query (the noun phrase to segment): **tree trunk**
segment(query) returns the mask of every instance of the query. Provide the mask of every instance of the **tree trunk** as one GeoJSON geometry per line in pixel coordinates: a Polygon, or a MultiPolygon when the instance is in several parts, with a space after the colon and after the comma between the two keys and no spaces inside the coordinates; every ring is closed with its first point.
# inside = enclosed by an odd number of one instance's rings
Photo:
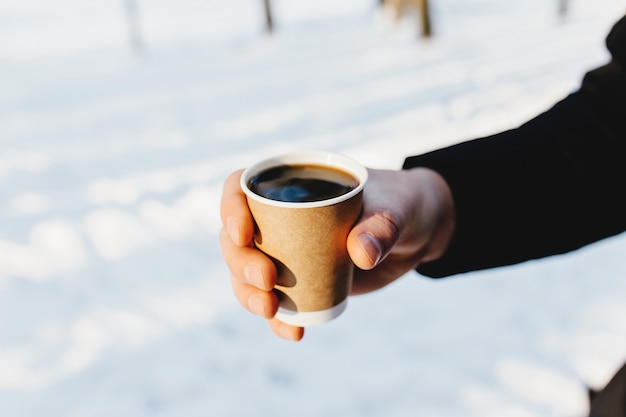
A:
{"type": "Polygon", "coordinates": [[[430,14],[428,0],[420,0],[420,9],[421,29],[421,33],[422,37],[429,38],[432,34],[432,30],[430,14]]]}
{"type": "Polygon", "coordinates": [[[271,7],[270,0],[263,0],[264,4],[265,17],[266,25],[266,29],[268,33],[272,33],[273,31],[273,23],[271,7]]]}
{"type": "Polygon", "coordinates": [[[129,39],[131,47],[134,53],[139,54],[142,49],[142,44],[140,32],[139,21],[139,16],[137,0],[124,0],[127,21],[128,27],[129,39]]]}

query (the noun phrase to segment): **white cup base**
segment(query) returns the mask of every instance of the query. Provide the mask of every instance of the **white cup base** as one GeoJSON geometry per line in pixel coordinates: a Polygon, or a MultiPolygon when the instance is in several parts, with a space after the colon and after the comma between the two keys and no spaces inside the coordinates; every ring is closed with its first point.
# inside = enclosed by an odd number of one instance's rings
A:
{"type": "Polygon", "coordinates": [[[336,318],[343,313],[347,306],[347,298],[337,305],[329,309],[311,312],[299,312],[279,307],[278,311],[275,316],[279,320],[287,324],[304,327],[323,324],[336,318]]]}

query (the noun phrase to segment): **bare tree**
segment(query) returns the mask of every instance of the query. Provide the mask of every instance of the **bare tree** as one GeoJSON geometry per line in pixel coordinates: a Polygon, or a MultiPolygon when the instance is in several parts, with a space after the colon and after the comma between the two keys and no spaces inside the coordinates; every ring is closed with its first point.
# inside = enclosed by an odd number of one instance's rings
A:
{"type": "Polygon", "coordinates": [[[136,0],[124,0],[124,7],[127,21],[129,38],[130,44],[132,49],[134,53],[138,54],[142,51],[143,45],[140,32],[139,18],[138,1],[136,0]]]}
{"type": "Polygon", "coordinates": [[[563,17],[567,15],[568,10],[569,6],[569,1],[567,0],[558,0],[558,12],[559,16],[563,17]]]}
{"type": "Polygon", "coordinates": [[[273,21],[270,0],[263,0],[264,6],[266,29],[268,33],[272,33],[273,31],[273,21]]]}
{"type": "Polygon", "coordinates": [[[379,0],[381,6],[388,5],[392,8],[396,19],[400,19],[405,9],[410,8],[417,11],[419,14],[419,19],[421,26],[421,36],[427,38],[432,36],[432,29],[430,12],[429,7],[429,0],[379,0]]]}
{"type": "Polygon", "coordinates": [[[420,0],[420,9],[421,29],[421,33],[423,37],[430,37],[432,34],[432,28],[430,15],[429,4],[429,0],[420,0]]]}

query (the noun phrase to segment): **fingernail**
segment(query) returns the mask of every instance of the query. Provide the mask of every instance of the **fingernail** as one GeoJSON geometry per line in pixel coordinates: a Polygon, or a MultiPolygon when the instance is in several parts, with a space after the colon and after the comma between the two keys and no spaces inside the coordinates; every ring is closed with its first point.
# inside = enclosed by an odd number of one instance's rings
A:
{"type": "Polygon", "coordinates": [[[262,294],[256,294],[251,296],[248,300],[248,306],[250,310],[253,314],[259,315],[266,318],[266,313],[264,300],[262,294]]]}
{"type": "Polygon", "coordinates": [[[260,267],[256,265],[247,265],[244,269],[244,274],[248,283],[260,289],[267,290],[265,287],[265,283],[262,271],[260,267]]]}
{"type": "Polygon", "coordinates": [[[358,239],[362,247],[367,255],[373,266],[377,265],[381,259],[382,255],[382,248],[378,240],[372,235],[368,233],[363,234],[359,235],[358,239]]]}
{"type": "Polygon", "coordinates": [[[227,220],[226,228],[231,239],[232,240],[237,244],[239,244],[239,235],[240,237],[239,229],[239,225],[235,218],[230,216],[227,220]]]}

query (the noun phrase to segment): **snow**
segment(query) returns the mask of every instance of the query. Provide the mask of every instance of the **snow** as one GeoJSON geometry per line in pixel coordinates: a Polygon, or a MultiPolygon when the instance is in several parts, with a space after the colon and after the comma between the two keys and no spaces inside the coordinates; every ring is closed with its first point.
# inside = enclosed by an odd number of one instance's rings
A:
{"type": "Polygon", "coordinates": [[[371,1],[274,0],[276,34],[264,35],[260,0],[194,0],[138,2],[143,49],[135,55],[129,45],[123,1],[82,2],[77,0],[0,0],[0,415],[5,416],[366,416],[584,416],[586,409],[586,386],[601,387],[626,358],[626,263],[626,236],[618,236],[559,257],[437,281],[410,274],[378,293],[352,298],[345,314],[330,324],[310,329],[298,344],[274,338],[262,320],[245,312],[234,299],[218,245],[220,188],[226,175],[263,157],[292,149],[322,149],[345,153],[372,167],[399,168],[405,156],[513,127],[544,110],[576,88],[585,71],[608,61],[603,39],[626,8],[619,0],[573,1],[567,17],[558,17],[556,1],[432,0],[435,38],[418,40],[416,24],[409,17],[395,23],[371,1]]]}

